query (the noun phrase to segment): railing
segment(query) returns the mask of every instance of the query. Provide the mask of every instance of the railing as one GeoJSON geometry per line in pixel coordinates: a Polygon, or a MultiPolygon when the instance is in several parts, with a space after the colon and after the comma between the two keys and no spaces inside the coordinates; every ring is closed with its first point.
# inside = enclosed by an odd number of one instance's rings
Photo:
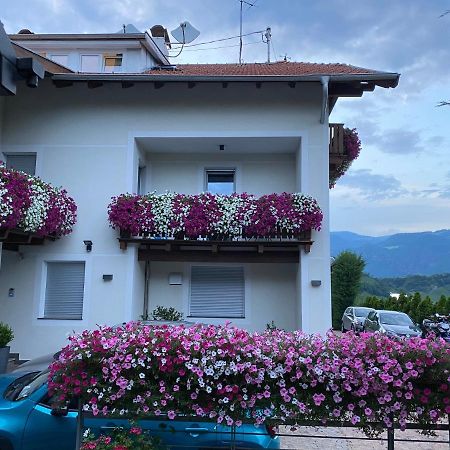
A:
{"type": "Polygon", "coordinates": [[[343,140],[344,132],[344,125],[337,123],[329,123],[329,151],[330,155],[344,155],[345,153],[343,140]]]}
{"type": "MultiPolygon", "coordinates": [[[[363,435],[361,431],[356,426],[349,422],[340,422],[324,424],[317,422],[289,423],[289,421],[270,420],[271,429],[269,433],[265,426],[255,427],[245,423],[242,427],[217,425],[201,417],[179,417],[174,421],[168,420],[166,416],[145,416],[144,421],[155,421],[159,423],[156,428],[148,428],[151,436],[158,436],[169,450],[173,447],[196,450],[203,448],[239,450],[262,448],[269,444],[268,448],[276,448],[280,450],[296,448],[311,448],[314,440],[323,440],[362,441],[384,443],[387,450],[395,450],[395,443],[407,442],[413,444],[427,444],[427,448],[431,450],[450,447],[450,432],[449,423],[438,423],[427,427],[427,431],[432,431],[436,434],[432,436],[419,435],[415,436],[408,432],[424,430],[420,425],[408,423],[403,436],[395,433],[400,427],[396,424],[389,428],[383,427],[383,432],[376,436],[363,435]],[[324,429],[341,429],[352,430],[344,435],[340,432],[328,433],[318,433],[324,429]],[[166,434],[169,438],[170,443],[164,443],[166,434]],[[171,425],[178,421],[177,428],[171,425]],[[186,422],[186,426],[179,425],[186,422]],[[289,429],[292,425],[296,429],[289,429]]],[[[93,426],[92,418],[102,419],[101,415],[95,417],[90,413],[83,411],[80,404],[77,417],[77,426],[75,450],[81,449],[83,431],[85,430],[85,419],[91,419],[89,426],[93,426]]],[[[123,427],[123,415],[114,427],[114,418],[110,419],[107,427],[100,427],[107,435],[116,427],[123,427]]],[[[333,449],[337,447],[335,441],[328,447],[320,447],[333,449]]]]}

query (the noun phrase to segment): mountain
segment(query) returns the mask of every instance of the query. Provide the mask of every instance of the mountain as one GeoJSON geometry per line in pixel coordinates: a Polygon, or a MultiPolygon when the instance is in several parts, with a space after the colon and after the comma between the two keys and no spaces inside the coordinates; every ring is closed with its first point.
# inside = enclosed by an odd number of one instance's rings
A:
{"type": "Polygon", "coordinates": [[[338,232],[331,232],[331,253],[334,257],[346,249],[362,256],[366,263],[365,272],[374,277],[404,277],[410,275],[429,275],[450,273],[450,230],[441,230],[433,232],[402,233],[378,237],[365,236],[346,231],[338,232]]]}

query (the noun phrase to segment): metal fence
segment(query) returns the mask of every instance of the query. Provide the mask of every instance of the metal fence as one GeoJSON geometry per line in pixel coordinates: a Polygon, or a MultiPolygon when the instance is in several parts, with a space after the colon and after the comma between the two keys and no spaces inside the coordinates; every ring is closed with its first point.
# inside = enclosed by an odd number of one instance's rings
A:
{"type": "MultiPolygon", "coordinates": [[[[431,425],[427,429],[433,432],[436,436],[429,436],[417,433],[412,436],[410,433],[401,431],[398,424],[394,424],[392,428],[383,427],[383,431],[379,436],[371,437],[354,432],[359,429],[349,422],[339,422],[323,424],[319,422],[311,422],[307,421],[290,425],[288,422],[271,420],[270,425],[278,427],[269,448],[277,448],[281,450],[306,449],[310,448],[312,440],[355,441],[365,441],[369,449],[374,448],[373,443],[378,442],[382,447],[391,450],[396,449],[396,443],[410,443],[414,449],[414,444],[427,444],[427,449],[436,450],[450,447],[450,417],[447,421],[431,425]],[[341,432],[331,434],[331,429],[341,429],[352,430],[344,436],[341,432]],[[289,429],[294,426],[294,430],[289,429]]],[[[189,442],[189,439],[184,440],[181,435],[176,444],[166,445],[168,449],[174,448],[181,449],[198,449],[211,450],[215,449],[246,450],[253,450],[266,447],[260,446],[254,441],[256,437],[267,436],[265,425],[248,432],[248,428],[216,426],[209,428],[194,428],[188,427],[178,430],[169,425],[174,422],[163,416],[146,416],[144,420],[155,420],[159,422],[168,424],[165,428],[160,426],[157,433],[165,442],[164,433],[178,434],[191,435],[206,433],[213,436],[206,446],[200,441],[196,443],[189,442]]],[[[80,450],[86,416],[94,418],[91,413],[84,412],[80,406],[77,421],[77,436],[75,450],[80,450]]],[[[207,423],[204,417],[177,417],[176,422],[198,422],[202,424],[207,423]]],[[[413,430],[420,431],[424,429],[416,424],[408,423],[405,430],[413,430]]],[[[337,448],[336,441],[331,448],[337,448]]],[[[102,428],[115,428],[111,426],[102,428]]]]}

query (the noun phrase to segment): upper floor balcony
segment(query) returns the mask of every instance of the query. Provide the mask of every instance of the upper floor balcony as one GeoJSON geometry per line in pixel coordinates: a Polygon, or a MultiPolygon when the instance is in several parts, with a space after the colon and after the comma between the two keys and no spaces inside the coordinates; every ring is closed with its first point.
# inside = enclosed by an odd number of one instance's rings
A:
{"type": "Polygon", "coordinates": [[[318,203],[311,197],[297,193],[270,194],[258,197],[248,194],[217,195],[209,193],[190,195],[167,193],[159,195],[152,193],[143,196],[127,194],[114,198],[108,208],[109,220],[112,227],[121,230],[119,239],[122,249],[126,249],[129,243],[140,243],[139,259],[158,261],[176,260],[181,261],[207,261],[212,260],[225,261],[290,262],[298,262],[298,250],[302,245],[307,252],[312,243],[311,230],[319,230],[323,217],[318,203]]]}

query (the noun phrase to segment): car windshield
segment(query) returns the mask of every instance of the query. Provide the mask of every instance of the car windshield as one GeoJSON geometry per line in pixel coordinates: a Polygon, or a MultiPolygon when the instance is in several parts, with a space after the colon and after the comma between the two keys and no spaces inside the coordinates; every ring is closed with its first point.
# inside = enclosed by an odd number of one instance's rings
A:
{"type": "Polygon", "coordinates": [[[355,308],[355,315],[360,318],[366,318],[371,311],[373,311],[369,308],[365,308],[361,307],[359,308],[355,308]]]}
{"type": "Polygon", "coordinates": [[[28,397],[38,390],[41,386],[47,382],[48,376],[48,371],[45,371],[36,373],[36,372],[27,374],[17,379],[9,386],[5,392],[5,398],[11,401],[18,401],[24,399],[28,397]]]}
{"type": "Polygon", "coordinates": [[[413,323],[409,317],[405,314],[387,313],[380,313],[380,322],[383,324],[387,325],[391,325],[408,326],[413,325],[413,323]]]}

